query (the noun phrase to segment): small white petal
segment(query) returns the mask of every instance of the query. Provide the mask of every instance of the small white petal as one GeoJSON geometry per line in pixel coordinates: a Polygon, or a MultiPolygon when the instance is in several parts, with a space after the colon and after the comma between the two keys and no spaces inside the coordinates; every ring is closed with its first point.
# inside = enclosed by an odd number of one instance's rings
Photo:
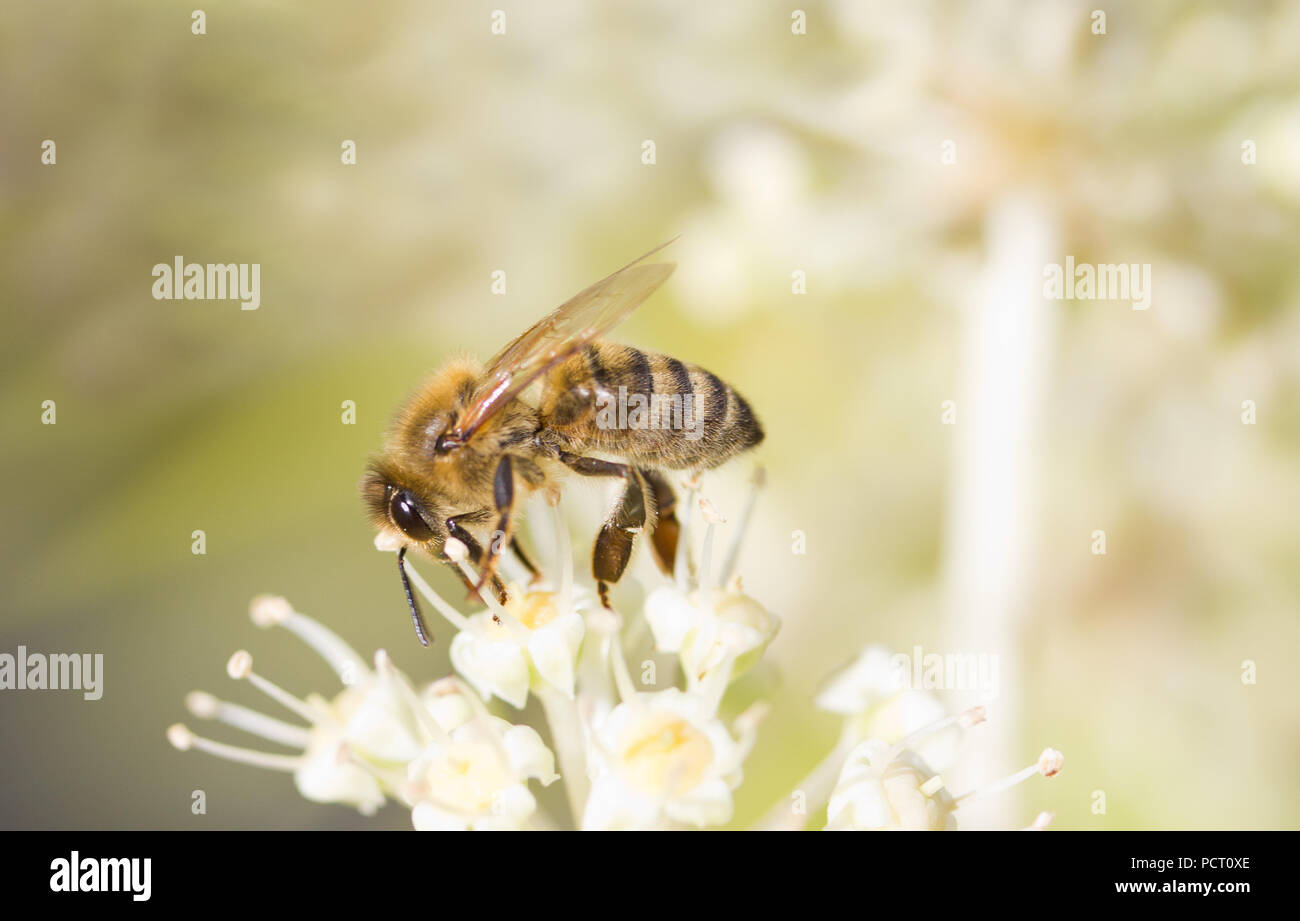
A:
{"type": "Polygon", "coordinates": [[[467,831],[470,825],[461,817],[441,809],[433,803],[426,801],[421,801],[413,807],[411,816],[414,829],[418,831],[467,831]]]}
{"type": "Polygon", "coordinates": [[[816,705],[821,709],[846,715],[854,715],[866,712],[873,705],[896,694],[907,687],[892,654],[883,646],[873,645],[867,647],[852,664],[834,676],[816,697],[816,705]]]}
{"type": "Polygon", "coordinates": [[[676,821],[699,826],[724,824],[732,818],[733,804],[730,787],[722,778],[716,778],[697,785],[687,796],[665,803],[666,814],[676,821]]]}
{"type": "Polygon", "coordinates": [[[529,682],[529,669],[527,660],[521,648],[512,641],[488,639],[479,635],[472,629],[459,632],[451,642],[450,657],[453,665],[486,700],[492,694],[521,710],[527,702],[529,682]]]}
{"type": "Polygon", "coordinates": [[[512,726],[503,733],[502,741],[512,765],[518,774],[527,778],[537,778],[545,787],[560,777],[555,771],[555,758],[551,751],[544,743],[541,737],[532,727],[525,725],[512,726]]]}
{"type": "Polygon", "coordinates": [[[533,631],[528,642],[528,653],[540,677],[573,700],[576,665],[585,630],[583,617],[575,612],[570,612],[533,631]]]}
{"type": "Polygon", "coordinates": [[[300,794],[308,800],[325,803],[343,803],[353,805],[365,814],[371,814],[384,803],[385,798],[377,779],[361,767],[339,760],[337,741],[323,739],[307,751],[303,764],[294,773],[295,784],[300,794]]]}
{"type": "Polygon", "coordinates": [[[536,800],[524,784],[520,783],[508,786],[498,791],[493,798],[490,814],[473,820],[473,828],[480,830],[508,830],[522,828],[536,810],[536,800]]]}
{"type": "Polygon", "coordinates": [[[355,750],[365,756],[382,761],[407,762],[419,754],[421,747],[416,725],[404,699],[383,683],[367,681],[364,685],[347,688],[336,700],[333,707],[339,718],[346,721],[344,737],[355,750]]]}
{"type": "Polygon", "coordinates": [[[644,604],[645,616],[654,637],[656,651],[668,653],[679,653],[687,634],[695,625],[699,618],[698,613],[685,594],[673,586],[661,586],[650,593],[644,604]]]}

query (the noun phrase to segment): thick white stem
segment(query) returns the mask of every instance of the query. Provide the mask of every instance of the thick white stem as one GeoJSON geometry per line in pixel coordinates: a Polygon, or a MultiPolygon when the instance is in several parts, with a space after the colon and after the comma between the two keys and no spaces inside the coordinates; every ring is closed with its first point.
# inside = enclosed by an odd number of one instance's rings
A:
{"type": "MultiPolygon", "coordinates": [[[[1057,221],[1043,197],[1015,193],[1006,195],[990,209],[985,226],[986,261],[983,276],[965,307],[953,453],[946,528],[945,593],[946,637],[950,652],[992,654],[1000,665],[995,717],[981,734],[981,741],[952,773],[966,781],[1004,770],[1015,752],[1020,731],[1020,633],[1032,563],[1037,432],[1059,304],[1045,298],[1042,286],[1044,266],[1060,261],[1057,221]]],[[[1005,797],[980,804],[966,820],[975,826],[1015,827],[1016,797],[1005,797]]],[[[973,691],[955,692],[958,707],[990,702],[973,691]]]]}
{"type": "Polygon", "coordinates": [[[560,772],[569,802],[575,829],[580,828],[589,790],[589,779],[587,774],[586,741],[576,701],[569,699],[552,687],[544,685],[534,691],[542,704],[559,763],[560,772]]]}

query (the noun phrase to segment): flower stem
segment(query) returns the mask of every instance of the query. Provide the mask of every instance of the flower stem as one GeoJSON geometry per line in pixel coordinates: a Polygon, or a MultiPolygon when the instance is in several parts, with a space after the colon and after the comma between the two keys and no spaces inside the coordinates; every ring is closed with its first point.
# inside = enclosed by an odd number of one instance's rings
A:
{"type": "Polygon", "coordinates": [[[565,787],[575,827],[580,829],[588,791],[589,781],[586,769],[586,747],[576,702],[565,697],[558,691],[544,683],[533,691],[541,701],[560,765],[560,771],[565,787]]]}

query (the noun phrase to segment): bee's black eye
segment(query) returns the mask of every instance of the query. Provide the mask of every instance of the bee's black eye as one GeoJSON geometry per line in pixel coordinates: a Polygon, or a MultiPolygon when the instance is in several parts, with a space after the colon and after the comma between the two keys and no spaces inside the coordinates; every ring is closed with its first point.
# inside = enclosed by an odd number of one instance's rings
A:
{"type": "Polygon", "coordinates": [[[395,489],[391,493],[389,501],[389,515],[394,524],[408,537],[416,541],[426,541],[434,536],[432,531],[419,513],[416,501],[408,491],[395,489]]]}

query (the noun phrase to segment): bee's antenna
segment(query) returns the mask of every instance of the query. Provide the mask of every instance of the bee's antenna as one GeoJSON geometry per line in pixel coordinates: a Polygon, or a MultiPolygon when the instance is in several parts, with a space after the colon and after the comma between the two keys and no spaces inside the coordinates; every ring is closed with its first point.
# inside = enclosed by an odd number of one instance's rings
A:
{"type": "Polygon", "coordinates": [[[409,607],[417,637],[422,646],[428,647],[431,643],[428,633],[428,629],[421,612],[416,598],[411,587],[404,563],[404,559],[407,547],[403,546],[398,551],[397,558],[402,584],[409,607]]]}

